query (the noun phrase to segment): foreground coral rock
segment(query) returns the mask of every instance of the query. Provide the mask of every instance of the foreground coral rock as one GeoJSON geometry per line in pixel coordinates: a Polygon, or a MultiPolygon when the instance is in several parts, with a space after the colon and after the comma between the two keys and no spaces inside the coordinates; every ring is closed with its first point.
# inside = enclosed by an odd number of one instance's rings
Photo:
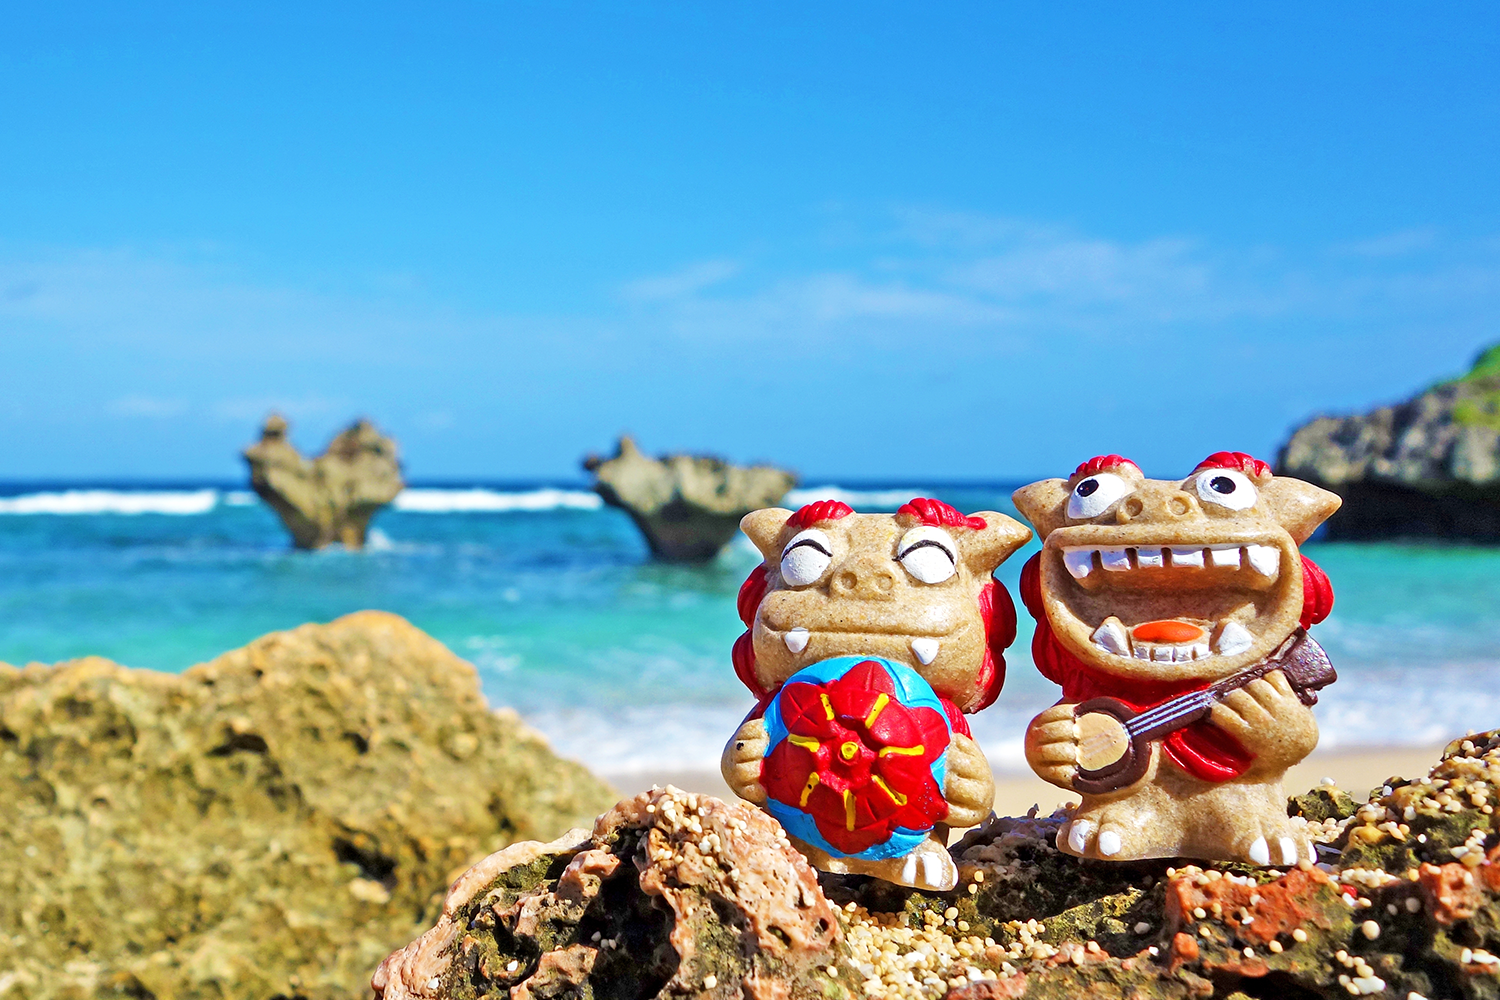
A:
{"type": "Polygon", "coordinates": [[[441,919],[430,932],[383,962],[371,985],[383,1000],[438,997],[675,996],[811,997],[848,995],[853,979],[847,964],[841,966],[840,927],[835,908],[820,890],[814,872],[774,821],[758,810],[668,788],[623,801],[598,819],[591,834],[579,829],[550,844],[520,844],[484,860],[458,880],[448,894],[441,919]]]}
{"type": "Polygon", "coordinates": [[[1081,859],[1057,851],[1054,842],[1068,817],[993,819],[952,848],[961,878],[953,893],[921,892],[865,877],[823,875],[821,885],[762,812],[705,797],[658,789],[616,807],[589,833],[578,830],[551,844],[517,845],[479,864],[454,885],[437,927],[386,961],[374,981],[382,998],[573,997],[949,997],[953,1000],[1101,998],[1457,998],[1500,998],[1500,845],[1493,806],[1500,789],[1500,732],[1455,741],[1427,777],[1391,780],[1362,805],[1337,789],[1321,788],[1287,803],[1322,848],[1323,862],[1292,867],[1202,866],[1163,860],[1115,862],[1081,859]]]}
{"type": "Polygon", "coordinates": [[[793,473],[767,466],[740,467],[712,457],[670,455],[657,460],[643,454],[629,437],[620,438],[614,458],[587,457],[582,466],[595,475],[595,489],[607,504],[624,509],[642,532],[654,557],[667,561],[702,562],[713,559],[736,534],[741,517],[754,510],[775,505],[798,481],[793,473]]]}
{"type": "Polygon", "coordinates": [[[1432,537],[1500,542],[1500,344],[1483,351],[1468,374],[1436,386],[1394,406],[1381,407],[1360,415],[1317,417],[1295,430],[1279,454],[1276,473],[1296,476],[1338,493],[1344,501],[1342,510],[1327,523],[1329,539],[1432,537]]]}
{"type": "Polygon", "coordinates": [[[380,958],[433,924],[447,883],[472,862],[517,840],[549,839],[606,809],[615,796],[582,768],[559,759],[514,716],[487,708],[473,667],[397,616],[368,612],[268,636],[179,675],[128,669],[95,657],[54,666],[0,667],[0,995],[7,1000],[48,1000],[89,996],[343,999],[362,995],[380,958]]]}
{"type": "Polygon", "coordinates": [[[364,547],[372,516],[397,497],[403,487],[396,444],[364,419],[355,422],[333,439],[323,455],[311,460],[304,458],[287,439],[288,422],[274,413],[265,422],[260,439],[242,452],[249,467],[252,488],[279,515],[298,549],[318,549],[338,542],[351,550],[364,547]]]}

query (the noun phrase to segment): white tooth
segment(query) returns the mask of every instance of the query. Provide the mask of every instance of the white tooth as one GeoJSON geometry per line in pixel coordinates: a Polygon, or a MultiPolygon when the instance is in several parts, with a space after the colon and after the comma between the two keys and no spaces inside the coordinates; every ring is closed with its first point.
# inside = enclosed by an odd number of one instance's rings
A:
{"type": "Polygon", "coordinates": [[[1198,659],[1205,658],[1211,655],[1211,651],[1208,642],[1197,642],[1192,647],[1192,655],[1193,659],[1198,659]]]}
{"type": "Polygon", "coordinates": [[[1231,621],[1224,624],[1217,641],[1217,652],[1221,655],[1234,655],[1242,652],[1250,648],[1254,641],[1252,634],[1241,624],[1231,621]]]}
{"type": "Polygon", "coordinates": [[[1270,863],[1270,856],[1269,847],[1264,837],[1257,837],[1248,850],[1248,856],[1252,863],[1267,867],[1270,863]]]}
{"type": "Polygon", "coordinates": [[[1110,617],[1091,636],[1092,642],[1106,651],[1117,655],[1130,656],[1130,643],[1122,624],[1116,617],[1110,617]]]}
{"type": "Polygon", "coordinates": [[[1121,548],[1100,549],[1101,564],[1105,570],[1118,571],[1129,570],[1131,567],[1129,555],[1129,549],[1121,548]]]}
{"type": "Polygon", "coordinates": [[[1249,563],[1257,573],[1266,576],[1271,576],[1278,570],[1280,561],[1280,551],[1277,547],[1268,545],[1251,545],[1246,547],[1246,551],[1249,563]]]}
{"type": "Polygon", "coordinates": [[[1172,547],[1171,552],[1173,566],[1202,568],[1204,564],[1203,550],[1199,548],[1184,548],[1172,547]]]}
{"type": "Polygon", "coordinates": [[[930,664],[935,658],[939,650],[940,644],[938,639],[924,637],[911,640],[910,646],[916,656],[923,665],[930,664]]]}
{"type": "Polygon", "coordinates": [[[1231,567],[1238,568],[1240,564],[1240,549],[1236,546],[1230,547],[1210,547],[1209,554],[1213,567],[1231,567]]]}
{"type": "Polygon", "coordinates": [[[1146,660],[1151,660],[1152,647],[1148,645],[1135,645],[1133,649],[1133,654],[1135,658],[1146,660]]]}
{"type": "Polygon", "coordinates": [[[917,854],[908,854],[905,860],[902,871],[902,882],[907,885],[915,885],[918,861],[917,854]]]}
{"type": "Polygon", "coordinates": [[[1296,865],[1298,858],[1298,854],[1295,842],[1291,837],[1283,837],[1279,838],[1279,843],[1283,865],[1296,865]]]}
{"type": "Polygon", "coordinates": [[[1137,549],[1137,567],[1142,568],[1161,568],[1164,564],[1164,550],[1158,549],[1137,549]]]}
{"type": "Polygon", "coordinates": [[[1174,658],[1172,648],[1168,646],[1158,646],[1153,651],[1152,659],[1159,662],[1172,662],[1174,658]]]}
{"type": "Polygon", "coordinates": [[[784,633],[784,641],[788,649],[795,654],[801,653],[808,645],[810,634],[806,628],[796,627],[784,633]]]}
{"type": "Polygon", "coordinates": [[[1086,549],[1069,549],[1062,552],[1065,566],[1070,574],[1076,579],[1082,579],[1089,575],[1093,567],[1093,551],[1086,549]]]}

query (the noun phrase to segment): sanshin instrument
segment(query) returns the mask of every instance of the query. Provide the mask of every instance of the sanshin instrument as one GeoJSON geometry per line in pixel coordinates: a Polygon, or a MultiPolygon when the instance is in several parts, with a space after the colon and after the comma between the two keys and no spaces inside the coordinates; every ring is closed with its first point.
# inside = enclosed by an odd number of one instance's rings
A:
{"type": "Polygon", "coordinates": [[[1143,777],[1151,762],[1151,744],[1210,715],[1213,705],[1225,695],[1280,669],[1304,705],[1316,704],[1318,690],[1336,680],[1336,671],[1321,646],[1300,627],[1266,659],[1208,687],[1171,698],[1156,706],[1139,711],[1116,699],[1108,696],[1090,699],[1077,705],[1074,713],[1079,727],[1078,770],[1071,784],[1081,793],[1102,794],[1128,786],[1143,777]]]}

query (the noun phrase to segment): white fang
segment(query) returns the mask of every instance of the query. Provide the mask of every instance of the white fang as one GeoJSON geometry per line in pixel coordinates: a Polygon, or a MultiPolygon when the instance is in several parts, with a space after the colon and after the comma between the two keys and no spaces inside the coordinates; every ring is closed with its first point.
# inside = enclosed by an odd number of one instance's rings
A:
{"type": "Polygon", "coordinates": [[[935,658],[939,651],[940,645],[939,640],[927,637],[911,639],[910,645],[913,652],[923,665],[930,664],[935,658]]]}
{"type": "Polygon", "coordinates": [[[1279,567],[1280,559],[1280,551],[1277,547],[1268,545],[1252,545],[1245,547],[1249,563],[1256,572],[1264,576],[1270,576],[1276,573],[1279,567]]]}
{"type": "Polygon", "coordinates": [[[1093,551],[1086,549],[1071,549],[1064,551],[1063,556],[1065,566],[1070,574],[1076,579],[1082,579],[1089,575],[1093,568],[1092,563],[1093,551]]]}
{"type": "Polygon", "coordinates": [[[788,649],[795,654],[800,654],[808,645],[810,634],[806,628],[796,627],[784,633],[784,641],[788,649]]]}
{"type": "Polygon", "coordinates": [[[1098,627],[1091,637],[1093,643],[1108,652],[1116,655],[1127,656],[1131,655],[1130,643],[1126,632],[1121,622],[1116,617],[1111,617],[1098,627]]]}
{"type": "Polygon", "coordinates": [[[1241,624],[1232,621],[1224,624],[1217,641],[1217,652],[1221,655],[1234,655],[1249,649],[1255,640],[1249,631],[1241,624]]]}

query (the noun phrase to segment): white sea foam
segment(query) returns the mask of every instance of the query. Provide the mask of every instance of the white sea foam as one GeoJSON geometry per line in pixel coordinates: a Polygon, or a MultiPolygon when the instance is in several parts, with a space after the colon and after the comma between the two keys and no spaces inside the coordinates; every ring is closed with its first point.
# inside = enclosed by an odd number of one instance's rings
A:
{"type": "Polygon", "coordinates": [[[210,511],[219,503],[220,493],[215,488],[184,491],[128,491],[91,489],[43,492],[0,498],[0,514],[55,514],[59,515],[142,514],[199,515],[210,511]]]}
{"type": "Polygon", "coordinates": [[[486,512],[535,512],[561,509],[596,510],[602,506],[602,499],[594,492],[546,488],[515,492],[504,492],[483,488],[457,489],[407,488],[396,497],[393,507],[404,512],[431,513],[486,512]]]}
{"type": "Polygon", "coordinates": [[[250,491],[229,491],[222,495],[221,502],[226,506],[238,507],[243,506],[251,506],[258,502],[256,494],[250,491]]]}
{"type": "Polygon", "coordinates": [[[783,500],[784,505],[794,509],[819,500],[839,500],[858,510],[865,511],[894,510],[913,498],[932,495],[920,488],[881,490],[853,490],[834,485],[793,489],[783,500]]]}

